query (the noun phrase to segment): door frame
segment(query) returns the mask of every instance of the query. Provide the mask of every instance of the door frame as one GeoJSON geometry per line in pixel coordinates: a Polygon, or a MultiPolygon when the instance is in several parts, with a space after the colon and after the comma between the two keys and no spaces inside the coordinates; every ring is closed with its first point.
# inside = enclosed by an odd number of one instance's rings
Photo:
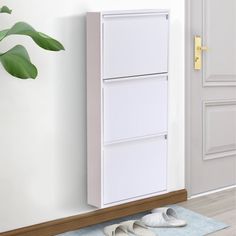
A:
{"type": "Polygon", "coordinates": [[[191,101],[191,72],[193,65],[193,48],[192,43],[193,41],[191,33],[191,0],[185,0],[185,184],[188,194],[188,198],[191,197],[191,157],[190,159],[191,153],[191,101]]]}

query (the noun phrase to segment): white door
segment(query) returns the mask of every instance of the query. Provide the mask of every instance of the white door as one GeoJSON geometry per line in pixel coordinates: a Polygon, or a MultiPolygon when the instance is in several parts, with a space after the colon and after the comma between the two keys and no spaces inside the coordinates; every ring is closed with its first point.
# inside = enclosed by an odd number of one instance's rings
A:
{"type": "Polygon", "coordinates": [[[189,13],[189,26],[188,30],[190,43],[187,64],[189,60],[187,79],[188,83],[187,102],[188,106],[187,117],[187,144],[188,168],[187,175],[190,195],[194,195],[234,185],[236,184],[236,0],[190,0],[189,13]],[[200,57],[194,58],[194,51],[195,47],[194,40],[195,35],[202,39],[202,46],[206,46],[209,49],[197,47],[198,52],[202,55],[202,62],[200,57]],[[194,69],[195,62],[199,62],[202,68],[194,69]]]}

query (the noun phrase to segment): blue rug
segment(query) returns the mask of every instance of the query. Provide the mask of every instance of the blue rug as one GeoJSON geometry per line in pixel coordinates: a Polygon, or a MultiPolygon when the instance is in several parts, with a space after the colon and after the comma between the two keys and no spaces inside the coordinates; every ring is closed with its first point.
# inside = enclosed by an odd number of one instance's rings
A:
{"type": "MultiPolygon", "coordinates": [[[[150,229],[159,236],[204,236],[211,233],[218,231],[225,228],[230,227],[223,223],[210,218],[204,216],[176,205],[170,206],[175,209],[179,217],[187,221],[188,225],[186,227],[178,228],[152,228],[150,229]]],[[[103,229],[105,226],[121,222],[126,220],[135,219],[139,219],[147,213],[138,214],[130,217],[125,217],[117,220],[111,221],[101,224],[81,229],[77,231],[70,232],[59,235],[62,236],[104,236],[103,229]]]]}

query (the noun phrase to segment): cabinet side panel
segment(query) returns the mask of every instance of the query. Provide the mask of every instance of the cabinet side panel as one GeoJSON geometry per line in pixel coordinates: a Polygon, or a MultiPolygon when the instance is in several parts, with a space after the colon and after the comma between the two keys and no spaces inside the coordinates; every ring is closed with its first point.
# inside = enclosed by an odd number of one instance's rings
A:
{"type": "Polygon", "coordinates": [[[88,204],[99,207],[101,207],[101,193],[102,189],[101,162],[101,112],[102,108],[101,103],[101,30],[100,13],[87,13],[87,80],[87,184],[88,204]]]}

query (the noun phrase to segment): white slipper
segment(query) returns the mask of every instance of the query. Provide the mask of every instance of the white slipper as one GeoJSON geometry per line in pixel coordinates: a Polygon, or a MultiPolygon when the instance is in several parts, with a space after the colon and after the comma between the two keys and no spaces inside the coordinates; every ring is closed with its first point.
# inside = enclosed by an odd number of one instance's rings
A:
{"type": "Polygon", "coordinates": [[[156,236],[156,234],[150,230],[139,220],[129,220],[131,221],[126,221],[121,223],[122,226],[129,232],[137,236],[156,236]]]}
{"type": "Polygon", "coordinates": [[[128,232],[125,227],[119,224],[112,224],[114,225],[106,226],[104,229],[104,234],[107,236],[127,236],[129,235],[128,232]]]}
{"type": "Polygon", "coordinates": [[[159,212],[155,213],[149,214],[145,216],[141,219],[144,224],[150,227],[181,227],[186,225],[186,221],[175,218],[174,217],[170,218],[164,213],[162,212],[159,212]]]}
{"type": "Polygon", "coordinates": [[[187,222],[185,220],[179,219],[179,218],[177,214],[173,208],[167,207],[162,207],[160,208],[156,208],[152,210],[152,213],[162,213],[168,218],[169,222],[171,222],[172,225],[176,225],[172,227],[182,227],[187,225],[187,222]]]}

